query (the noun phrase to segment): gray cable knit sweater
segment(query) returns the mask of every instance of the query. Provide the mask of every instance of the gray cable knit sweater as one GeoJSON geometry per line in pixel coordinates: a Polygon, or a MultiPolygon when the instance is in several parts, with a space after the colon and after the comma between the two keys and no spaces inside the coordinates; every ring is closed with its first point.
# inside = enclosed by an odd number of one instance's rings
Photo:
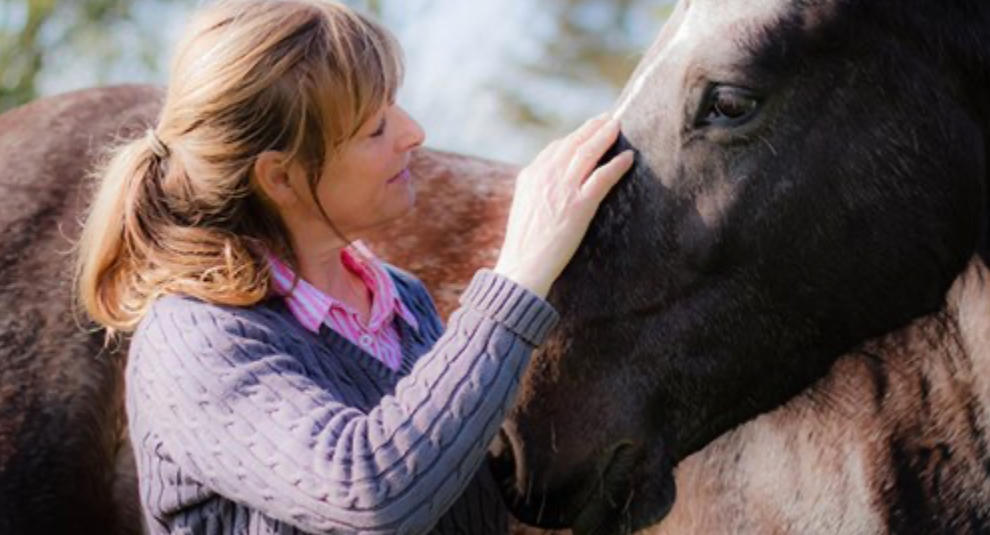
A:
{"type": "Polygon", "coordinates": [[[396,373],[327,327],[316,336],[298,324],[281,299],[272,299],[250,308],[222,307],[175,295],[157,300],[140,324],[132,340],[126,372],[126,405],[140,482],[140,497],[149,534],[160,534],[439,533],[503,534],[507,531],[505,510],[485,461],[486,450],[513,399],[533,348],[542,342],[558,317],[546,302],[511,281],[486,269],[478,272],[461,298],[461,308],[452,314],[446,332],[425,287],[411,275],[387,265],[402,299],[420,320],[418,332],[396,317],[404,355],[401,369],[396,373]]]}

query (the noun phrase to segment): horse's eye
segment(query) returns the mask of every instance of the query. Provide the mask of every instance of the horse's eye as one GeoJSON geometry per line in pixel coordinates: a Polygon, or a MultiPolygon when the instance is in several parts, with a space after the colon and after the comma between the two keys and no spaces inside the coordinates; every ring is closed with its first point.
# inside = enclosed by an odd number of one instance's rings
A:
{"type": "Polygon", "coordinates": [[[760,102],[752,92],[742,88],[726,86],[715,86],[711,90],[699,115],[698,126],[708,125],[728,127],[738,126],[744,123],[754,116],[759,107],[760,102]]]}

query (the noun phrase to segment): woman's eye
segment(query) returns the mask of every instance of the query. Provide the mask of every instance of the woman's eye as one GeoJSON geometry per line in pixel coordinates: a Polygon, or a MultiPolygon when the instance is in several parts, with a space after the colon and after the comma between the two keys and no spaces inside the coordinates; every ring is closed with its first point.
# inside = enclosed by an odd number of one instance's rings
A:
{"type": "Polygon", "coordinates": [[[743,124],[754,116],[760,105],[758,98],[750,91],[742,88],[726,86],[716,86],[711,91],[702,112],[699,116],[699,126],[709,125],[729,127],[743,124]]]}
{"type": "Polygon", "coordinates": [[[382,135],[385,131],[386,125],[387,124],[385,119],[383,119],[380,123],[378,127],[371,135],[371,137],[378,137],[382,135]]]}

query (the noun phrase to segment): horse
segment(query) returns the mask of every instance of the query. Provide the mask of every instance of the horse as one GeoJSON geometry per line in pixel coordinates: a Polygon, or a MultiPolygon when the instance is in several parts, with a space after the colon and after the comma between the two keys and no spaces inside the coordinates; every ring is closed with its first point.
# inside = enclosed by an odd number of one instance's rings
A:
{"type": "Polygon", "coordinates": [[[493,452],[504,495],[520,520],[546,529],[572,529],[577,535],[618,533],[957,534],[990,533],[990,273],[987,269],[990,161],[990,4],[982,0],[921,1],[917,0],[681,0],[623,91],[613,113],[622,120],[622,136],[613,151],[636,150],[635,167],[606,198],[583,243],[548,295],[562,321],[534,356],[493,452]]]}
{"type": "MultiPolygon", "coordinates": [[[[122,377],[128,343],[106,347],[104,337],[73,308],[72,251],[81,229],[81,217],[95,190],[86,176],[112,144],[141,135],[156,120],[165,92],[154,86],[127,85],[83,90],[37,100],[0,116],[0,397],[0,535],[18,535],[70,533],[135,535],[142,532],[135,466],[127,436],[122,377]]],[[[416,151],[410,167],[421,199],[404,221],[384,229],[366,241],[374,254],[416,274],[427,284],[444,318],[457,306],[456,299],[476,269],[494,263],[501,245],[516,169],[505,164],[425,149],[416,151]]]]}

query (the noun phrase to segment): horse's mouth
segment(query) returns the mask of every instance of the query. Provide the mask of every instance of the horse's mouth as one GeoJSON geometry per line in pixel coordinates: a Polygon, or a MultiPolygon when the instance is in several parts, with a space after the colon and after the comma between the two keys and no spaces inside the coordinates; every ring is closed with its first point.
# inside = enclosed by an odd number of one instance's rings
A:
{"type": "MultiPolygon", "coordinates": [[[[595,457],[594,467],[573,478],[576,484],[563,485],[571,491],[559,492],[552,496],[545,492],[533,493],[531,488],[520,492],[515,473],[515,453],[508,438],[502,436],[504,449],[501,456],[492,466],[505,500],[513,514],[524,523],[545,529],[572,529],[575,535],[605,535],[619,531],[620,527],[630,525],[628,515],[633,496],[633,485],[635,469],[642,459],[643,448],[630,441],[621,441],[611,445],[595,457]]],[[[529,488],[532,484],[532,479],[527,477],[529,488]]]]}
{"type": "Polygon", "coordinates": [[[619,531],[624,526],[629,525],[628,512],[634,496],[633,489],[634,472],[642,457],[642,448],[630,441],[622,441],[610,446],[610,453],[599,458],[606,459],[598,473],[597,480],[580,511],[575,518],[572,529],[575,535],[606,535],[619,531]]]}

